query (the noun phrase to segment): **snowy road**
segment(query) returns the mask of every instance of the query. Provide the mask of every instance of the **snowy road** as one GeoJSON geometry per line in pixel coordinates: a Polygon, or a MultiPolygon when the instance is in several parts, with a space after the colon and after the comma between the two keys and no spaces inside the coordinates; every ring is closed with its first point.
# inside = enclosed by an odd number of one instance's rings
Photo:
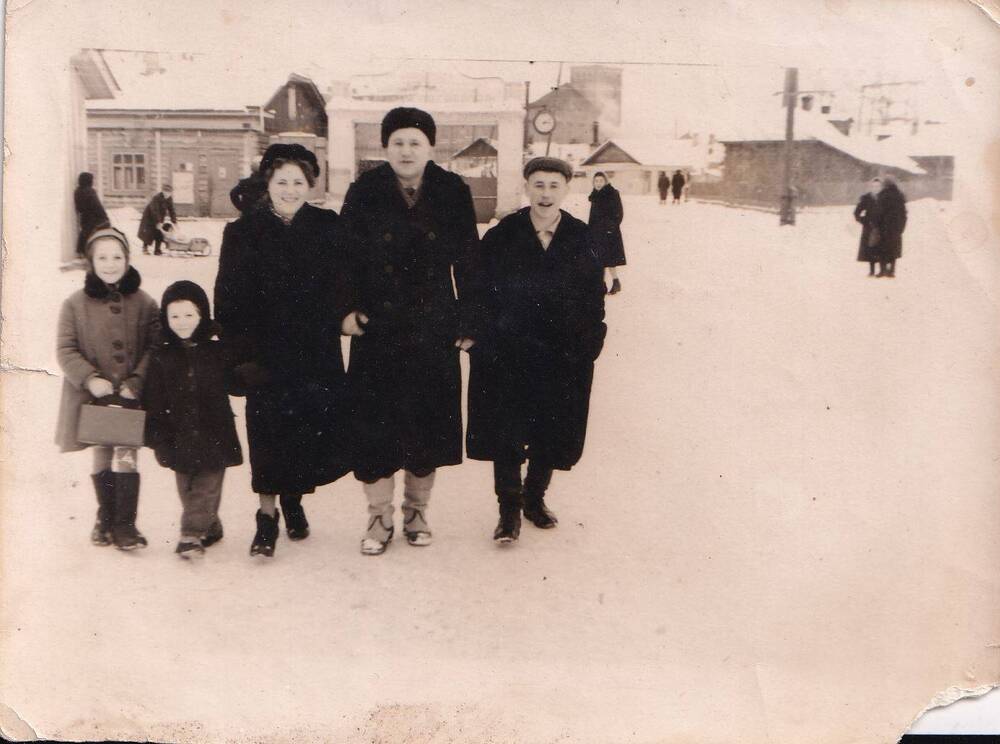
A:
{"type": "MultiPolygon", "coordinates": [[[[5,475],[4,584],[8,667],[24,671],[3,700],[47,737],[85,739],[98,719],[115,738],[177,739],[181,724],[187,741],[276,740],[296,729],[301,741],[554,742],[809,741],[809,731],[840,727],[845,739],[899,735],[918,710],[900,708],[882,731],[851,731],[851,711],[875,696],[892,709],[895,680],[926,680],[928,701],[946,679],[961,679],[970,670],[940,666],[943,657],[961,662],[994,621],[930,599],[961,575],[998,562],[994,553],[971,566],[959,546],[984,543],[998,528],[980,521],[998,485],[988,469],[995,449],[997,329],[986,260],[947,243],[951,205],[914,203],[896,279],[866,279],[867,266],[854,262],[858,230],[848,209],[801,213],[797,227],[778,228],[776,215],[692,203],[673,208],[639,197],[626,199],[624,292],[607,300],[609,338],[597,367],[587,450],[579,467],[554,477],[550,500],[561,526],[547,533],[526,524],[518,545],[500,550],[489,540],[496,518],[490,465],[471,461],[440,471],[430,514],[436,543],[422,550],[398,541],[379,559],[357,552],[366,517],[360,485],[349,477],[305,499],[313,536],[299,544],[282,537],[270,563],[248,558],[255,504],[246,467],[228,471],[221,513],[227,537],[197,566],[174,556],[180,510],[172,476],[143,451],[139,523],[151,546],[139,555],[94,548],[87,543],[94,510],[87,453],[59,456],[51,443],[60,380],[42,375],[19,376],[5,394],[33,409],[34,425],[7,434],[17,457],[5,475]],[[952,638],[953,652],[927,663],[911,643],[928,635],[952,638]],[[958,475],[965,481],[963,504],[939,497],[958,475]],[[151,717],[172,725],[141,729],[133,722],[151,717]],[[800,716],[775,713],[799,705],[800,716]]],[[[192,278],[212,290],[222,222],[184,223],[185,232],[210,238],[217,255],[206,259],[135,257],[146,288],[155,298],[175,278],[192,278]]],[[[49,302],[58,303],[82,278],[79,272],[60,275],[49,302]]],[[[569,209],[585,218],[580,198],[569,209]]]]}

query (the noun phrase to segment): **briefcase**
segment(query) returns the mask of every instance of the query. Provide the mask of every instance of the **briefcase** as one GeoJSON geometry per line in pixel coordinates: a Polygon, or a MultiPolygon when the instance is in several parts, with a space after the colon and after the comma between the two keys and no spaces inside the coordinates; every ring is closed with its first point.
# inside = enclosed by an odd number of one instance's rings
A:
{"type": "Polygon", "coordinates": [[[138,408],[138,403],[118,396],[108,396],[90,403],[85,403],[81,407],[77,433],[77,440],[82,443],[109,446],[122,446],[141,447],[144,442],[144,433],[146,412],[138,408]]]}

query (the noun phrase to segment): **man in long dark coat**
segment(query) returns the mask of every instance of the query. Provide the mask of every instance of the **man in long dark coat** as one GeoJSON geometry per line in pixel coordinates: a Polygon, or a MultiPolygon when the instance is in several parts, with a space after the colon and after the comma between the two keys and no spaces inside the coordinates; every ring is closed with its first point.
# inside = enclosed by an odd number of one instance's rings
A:
{"type": "Polygon", "coordinates": [[[172,185],[164,184],[159,192],[155,194],[145,208],[142,215],[138,230],[138,236],[142,243],[143,253],[148,253],[149,244],[154,244],[154,255],[162,255],[162,245],[165,239],[161,228],[166,216],[170,217],[171,222],[176,223],[177,218],[172,195],[172,185]]]}
{"type": "Polygon", "coordinates": [[[493,539],[499,543],[510,543],[519,537],[521,513],[539,528],[552,528],[558,522],[543,500],[554,469],[567,470],[577,463],[584,448],[594,364],[605,338],[603,272],[588,226],[559,208],[569,189],[572,167],[556,158],[535,158],[525,166],[526,190],[531,206],[507,216],[485,235],[467,276],[467,332],[471,340],[467,448],[469,458],[494,461],[494,480],[500,515],[493,539]],[[522,484],[521,467],[527,458],[528,468],[522,484]]]}
{"type": "Polygon", "coordinates": [[[428,113],[408,107],[390,110],[382,122],[382,143],[389,161],[362,174],[348,190],[341,214],[356,281],[357,307],[344,321],[342,331],[352,337],[348,375],[356,403],[357,453],[355,475],[362,483],[368,502],[369,524],[360,550],[368,556],[383,553],[392,537],[394,473],[404,469],[403,530],[409,545],[428,545],[432,539],[426,516],[436,468],[462,462],[461,375],[457,342],[461,334],[458,301],[452,281],[453,267],[459,292],[462,288],[462,266],[479,240],[471,191],[461,178],[440,168],[429,158],[435,141],[435,123],[428,113]]]}
{"type": "Polygon", "coordinates": [[[680,170],[675,170],[675,171],[671,179],[671,189],[673,197],[673,204],[679,204],[681,199],[686,180],[680,170]]]}
{"type": "Polygon", "coordinates": [[[876,198],[876,219],[875,223],[879,233],[878,250],[881,271],[875,276],[893,278],[895,275],[895,262],[902,254],[902,237],[907,221],[907,213],[905,197],[893,179],[887,177],[883,183],[883,187],[876,198]]]}
{"type": "Polygon", "coordinates": [[[661,171],[657,183],[660,200],[660,204],[665,204],[667,199],[668,193],[670,189],[671,181],[664,171],[661,171]]]}
{"type": "Polygon", "coordinates": [[[88,172],[81,172],[78,177],[78,186],[74,192],[74,204],[79,220],[79,232],[76,250],[78,256],[83,257],[87,239],[96,229],[111,226],[108,216],[93,185],[93,174],[88,172]]]}

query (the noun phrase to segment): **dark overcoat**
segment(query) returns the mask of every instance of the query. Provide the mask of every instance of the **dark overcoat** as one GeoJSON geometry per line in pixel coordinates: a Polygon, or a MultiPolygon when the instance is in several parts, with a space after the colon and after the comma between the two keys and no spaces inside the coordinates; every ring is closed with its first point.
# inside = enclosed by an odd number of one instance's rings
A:
{"type": "Polygon", "coordinates": [[[671,181],[669,177],[665,173],[661,173],[658,179],[657,183],[660,199],[661,201],[666,200],[670,189],[671,181]]]}
{"type": "Polygon", "coordinates": [[[152,447],[160,465],[182,473],[192,474],[240,465],[243,460],[228,394],[240,392],[233,375],[234,359],[226,345],[209,335],[198,339],[196,345],[186,345],[173,334],[162,330],[167,327],[161,315],[161,339],[154,350],[147,373],[143,406],[147,410],[145,439],[146,445],[152,447]]]}
{"type": "Polygon", "coordinates": [[[476,341],[470,353],[467,452],[470,458],[484,460],[531,458],[557,469],[568,469],[578,462],[585,443],[594,361],[602,350],[605,334],[603,273],[586,225],[564,211],[547,251],[542,248],[530,219],[528,207],[504,218],[485,235],[476,259],[470,267],[470,332],[476,341]]]}
{"type": "Polygon", "coordinates": [[[626,261],[621,230],[620,227],[624,214],[620,193],[609,182],[600,190],[594,189],[588,198],[591,203],[588,224],[591,230],[602,266],[609,267],[625,265],[626,261]]]}
{"type": "Polygon", "coordinates": [[[110,287],[92,273],[86,275],[85,286],[65,300],[60,311],[57,338],[57,358],[64,375],[57,427],[56,441],[62,451],[80,450],[90,446],[77,440],[80,407],[93,399],[85,384],[94,376],[106,379],[117,388],[126,386],[142,401],[144,381],[159,325],[156,301],[140,288],[141,278],[132,266],[115,287],[110,287]]]}
{"type": "Polygon", "coordinates": [[[864,262],[875,262],[879,260],[879,252],[877,244],[869,247],[868,243],[877,220],[877,199],[872,193],[865,193],[860,199],[854,210],[854,219],[863,226],[860,239],[857,260],[864,262]]]}
{"type": "Polygon", "coordinates": [[[222,336],[243,363],[236,368],[239,379],[247,385],[246,417],[253,491],[266,494],[310,493],[318,486],[335,480],[350,470],[350,408],[340,338],[340,323],[351,305],[350,281],[339,238],[337,213],[305,204],[287,225],[267,207],[230,222],[224,230],[214,297],[216,318],[222,328],[222,336]]]}
{"type": "Polygon", "coordinates": [[[349,189],[342,210],[357,288],[357,308],[370,318],[364,335],[352,338],[349,371],[356,408],[359,453],[355,473],[358,478],[369,482],[403,468],[421,471],[462,461],[461,380],[459,353],[454,343],[462,333],[455,285],[462,292],[464,265],[479,240],[471,191],[460,177],[428,162],[414,207],[407,205],[396,176],[387,162],[361,175],[349,189]]]}
{"type": "Polygon", "coordinates": [[[674,173],[671,179],[671,188],[674,198],[677,199],[681,196],[686,180],[681,173],[674,173]]]}
{"type": "Polygon", "coordinates": [[[79,232],[76,250],[78,255],[83,255],[87,239],[93,231],[100,227],[110,227],[110,221],[96,191],[92,185],[92,174],[85,173],[80,175],[79,184],[74,193],[74,204],[79,220],[79,232]]]}
{"type": "Polygon", "coordinates": [[[163,236],[158,227],[168,215],[173,223],[177,222],[175,207],[172,198],[159,191],[150,201],[143,210],[137,234],[143,244],[149,244],[159,240],[163,241],[163,236]]]}
{"type": "Polygon", "coordinates": [[[904,196],[895,184],[887,183],[878,194],[877,201],[877,226],[879,230],[880,238],[878,248],[881,260],[890,261],[902,257],[902,236],[906,226],[907,218],[907,211],[904,196]]]}

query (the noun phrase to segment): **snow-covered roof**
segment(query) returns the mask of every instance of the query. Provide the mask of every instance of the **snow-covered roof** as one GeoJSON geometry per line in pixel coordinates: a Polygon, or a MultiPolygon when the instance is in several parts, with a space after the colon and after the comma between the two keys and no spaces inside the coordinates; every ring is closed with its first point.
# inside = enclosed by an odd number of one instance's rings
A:
{"type": "Polygon", "coordinates": [[[615,137],[608,140],[595,150],[588,159],[592,159],[611,146],[615,145],[644,166],[685,166],[695,169],[707,166],[707,148],[698,145],[696,139],[671,139],[660,137],[615,137]]]}
{"type": "Polygon", "coordinates": [[[453,154],[451,157],[456,158],[461,157],[473,151],[480,149],[478,146],[482,143],[486,147],[480,148],[488,152],[491,148],[493,156],[497,154],[497,149],[498,141],[492,138],[484,137],[480,137],[453,154]]]}
{"type": "Polygon", "coordinates": [[[170,52],[144,52],[113,50],[101,50],[100,54],[121,90],[114,99],[87,102],[87,108],[93,110],[178,110],[244,111],[249,107],[262,107],[289,78],[288,71],[276,71],[274,75],[260,75],[239,67],[239,63],[224,62],[213,56],[202,54],[170,52]]]}
{"type": "MultiPolygon", "coordinates": [[[[589,157],[595,148],[591,145],[575,143],[570,144],[553,142],[549,148],[548,156],[562,159],[573,165],[580,164],[589,157]]],[[[530,144],[527,149],[527,156],[532,157],[541,157],[546,155],[546,143],[543,139],[530,144]]]]}
{"type": "MultiPolygon", "coordinates": [[[[794,141],[818,141],[843,152],[861,161],[900,169],[915,174],[921,174],[925,172],[897,142],[892,143],[888,140],[877,141],[872,138],[845,135],[830,123],[826,115],[797,110],[794,119],[794,141]]],[[[785,109],[776,109],[765,118],[758,116],[744,119],[722,132],[718,139],[725,144],[746,141],[785,141],[785,109]]]]}

